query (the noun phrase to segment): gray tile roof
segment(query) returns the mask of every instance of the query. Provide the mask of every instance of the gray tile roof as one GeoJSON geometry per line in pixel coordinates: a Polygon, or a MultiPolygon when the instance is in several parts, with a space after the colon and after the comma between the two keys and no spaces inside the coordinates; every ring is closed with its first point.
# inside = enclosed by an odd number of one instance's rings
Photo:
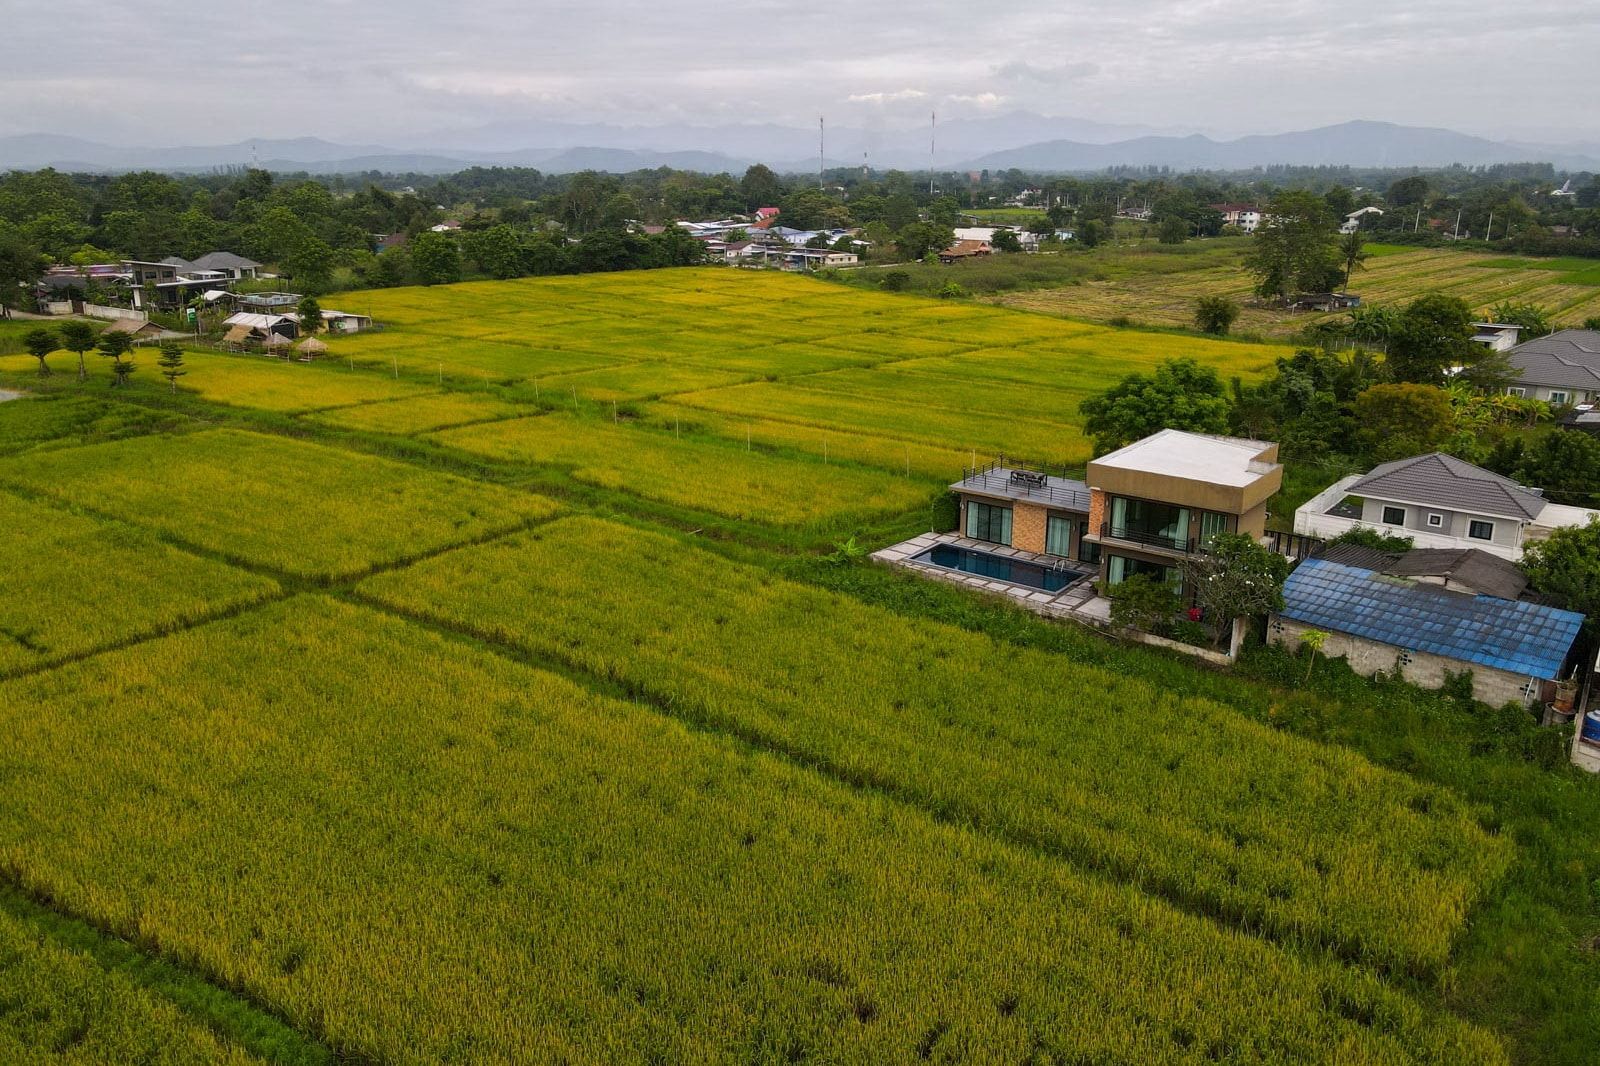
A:
{"type": "Polygon", "coordinates": [[[1420,548],[1399,552],[1389,552],[1354,544],[1327,544],[1317,551],[1313,557],[1342,565],[1400,577],[1423,578],[1440,578],[1476,592],[1509,600],[1523,598],[1528,585],[1527,575],[1514,563],[1476,548],[1425,549],[1420,548]]]}
{"type": "Polygon", "coordinates": [[[1584,622],[1582,614],[1541,605],[1451,591],[1380,575],[1369,569],[1344,565],[1325,559],[1309,559],[1300,564],[1285,583],[1282,616],[1319,628],[1357,636],[1407,650],[1420,651],[1540,679],[1557,677],[1584,622]]]}
{"type": "Polygon", "coordinates": [[[196,268],[204,270],[218,270],[259,268],[262,264],[231,252],[221,251],[215,251],[206,254],[193,261],[192,265],[196,268]]]}
{"type": "Polygon", "coordinates": [[[1546,502],[1539,494],[1511,480],[1444,453],[1435,452],[1381,464],[1349,487],[1349,495],[1439,507],[1444,509],[1531,521],[1544,509],[1546,502]]]}
{"type": "Polygon", "coordinates": [[[1565,329],[1527,341],[1511,349],[1508,355],[1517,383],[1593,390],[1600,389],[1600,330],[1565,329]]]}
{"type": "Polygon", "coordinates": [[[1404,553],[1383,572],[1404,577],[1433,577],[1455,582],[1487,595],[1510,600],[1518,599],[1528,586],[1528,577],[1515,563],[1479,549],[1459,548],[1455,549],[1414,549],[1404,553]]]}

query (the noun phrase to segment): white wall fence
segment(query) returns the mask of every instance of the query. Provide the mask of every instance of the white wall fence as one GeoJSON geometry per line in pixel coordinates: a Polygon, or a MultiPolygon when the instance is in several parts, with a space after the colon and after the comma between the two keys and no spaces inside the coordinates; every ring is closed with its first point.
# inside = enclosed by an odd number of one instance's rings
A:
{"type": "MultiPolygon", "coordinates": [[[[144,311],[85,302],[82,306],[81,314],[86,317],[113,320],[131,318],[143,321],[149,321],[148,313],[144,311]]],[[[73,305],[70,301],[51,301],[46,304],[47,313],[53,315],[71,315],[75,313],[73,305]]]]}

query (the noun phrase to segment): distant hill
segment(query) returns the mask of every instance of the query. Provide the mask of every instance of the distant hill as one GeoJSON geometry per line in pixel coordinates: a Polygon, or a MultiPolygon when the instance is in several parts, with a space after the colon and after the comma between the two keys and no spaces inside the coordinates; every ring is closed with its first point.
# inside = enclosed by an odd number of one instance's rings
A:
{"type": "Polygon", "coordinates": [[[1220,142],[1199,134],[1182,137],[1151,136],[1104,144],[1093,144],[1064,140],[1048,141],[982,155],[969,163],[970,168],[1017,169],[1036,171],[1097,171],[1116,166],[1160,166],[1183,170],[1200,169],[1231,170],[1273,165],[1436,166],[1531,162],[1547,162],[1567,168],[1600,167],[1600,160],[1572,150],[1541,149],[1499,142],[1447,130],[1400,126],[1386,122],[1355,121],[1311,130],[1271,135],[1256,135],[1220,142]]]}
{"type": "MultiPolygon", "coordinates": [[[[783,173],[815,172],[818,131],[771,125],[629,127],[528,121],[497,124],[400,147],[342,144],[315,138],[246,140],[215,146],[116,146],[53,133],[0,137],[0,170],[54,167],[61,170],[113,172],[146,169],[185,173],[256,164],[275,171],[448,173],[476,165],[527,166],[558,174],[588,169],[621,172],[662,166],[711,173],[740,173],[753,161],[764,161],[783,173]]],[[[938,127],[933,159],[943,169],[1020,169],[1039,172],[1092,172],[1118,166],[1157,166],[1183,170],[1234,170],[1276,165],[1430,166],[1546,162],[1571,170],[1600,169],[1600,146],[1537,146],[1500,142],[1444,130],[1361,120],[1312,130],[1218,141],[1196,133],[1185,136],[1150,133],[1115,140],[1136,128],[1017,112],[988,118],[950,121],[938,127]]],[[[882,130],[846,127],[827,130],[827,166],[928,167],[929,128],[882,130]]]]}

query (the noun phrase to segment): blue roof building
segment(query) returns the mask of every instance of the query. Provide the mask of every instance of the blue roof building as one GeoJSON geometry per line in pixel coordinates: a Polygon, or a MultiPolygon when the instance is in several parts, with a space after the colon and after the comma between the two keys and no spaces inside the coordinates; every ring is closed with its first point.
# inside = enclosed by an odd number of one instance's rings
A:
{"type": "Polygon", "coordinates": [[[1439,585],[1317,557],[1302,562],[1285,582],[1284,607],[1273,624],[1279,637],[1296,642],[1308,628],[1330,633],[1323,650],[1330,656],[1343,655],[1358,672],[1399,669],[1408,679],[1432,687],[1444,681],[1444,674],[1472,670],[1477,698],[1493,704],[1537,699],[1540,682],[1561,678],[1585,618],[1582,614],[1534,603],[1448,590],[1439,585]]]}

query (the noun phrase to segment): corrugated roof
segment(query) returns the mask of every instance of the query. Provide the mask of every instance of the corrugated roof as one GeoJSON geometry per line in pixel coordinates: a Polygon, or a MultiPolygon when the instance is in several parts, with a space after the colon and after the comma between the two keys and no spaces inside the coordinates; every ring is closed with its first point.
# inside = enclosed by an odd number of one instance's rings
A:
{"type": "Polygon", "coordinates": [[[1546,680],[1558,676],[1583,622],[1583,614],[1536,604],[1448,591],[1434,586],[1381,576],[1371,570],[1320,559],[1303,561],[1285,582],[1282,616],[1318,628],[1364,638],[1407,650],[1423,652],[1546,680]]]}
{"type": "Polygon", "coordinates": [[[1515,380],[1520,383],[1583,389],[1600,389],[1600,330],[1565,329],[1523,342],[1510,350],[1508,358],[1516,373],[1515,380]]]}
{"type": "Polygon", "coordinates": [[[1544,509],[1546,501],[1535,492],[1511,480],[1444,453],[1435,452],[1379,465],[1348,488],[1350,495],[1434,506],[1451,510],[1531,520],[1544,509]]]}

